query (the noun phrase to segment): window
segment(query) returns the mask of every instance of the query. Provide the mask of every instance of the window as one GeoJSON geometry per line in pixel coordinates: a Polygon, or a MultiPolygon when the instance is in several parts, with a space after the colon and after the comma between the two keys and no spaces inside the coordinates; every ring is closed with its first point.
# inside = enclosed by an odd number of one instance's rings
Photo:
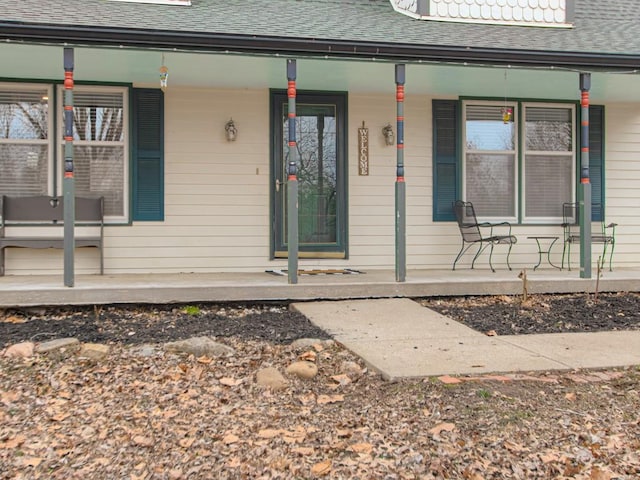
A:
{"type": "MultiPolygon", "coordinates": [[[[126,220],[128,209],[128,108],[127,89],[119,87],[94,87],[78,86],[74,88],[73,113],[73,141],[75,184],[76,195],[93,196],[103,196],[105,200],[105,216],[114,220],[126,220]]],[[[63,138],[64,121],[61,108],[59,115],[60,134],[58,138],[63,138]]],[[[64,142],[61,142],[60,158],[63,158],[64,142]]],[[[61,98],[63,90],[60,88],[61,98]]],[[[60,192],[62,178],[60,178],[60,192]]]]}
{"type": "Polygon", "coordinates": [[[52,102],[51,88],[47,86],[20,84],[0,84],[0,195],[24,196],[29,195],[45,195],[51,192],[49,175],[52,169],[51,148],[51,121],[50,114],[52,102]]]}
{"type": "MultiPolygon", "coordinates": [[[[133,221],[162,221],[164,217],[164,120],[163,93],[158,89],[145,89],[124,87],[76,85],[73,91],[73,146],[76,195],[105,197],[105,220],[114,223],[133,221]]],[[[62,195],[64,152],[64,91],[61,85],[55,90],[52,84],[0,83],[0,195],[26,196],[33,195],[62,195]],[[52,126],[57,118],[57,130],[52,126]]]]}
{"type": "Polygon", "coordinates": [[[574,129],[573,125],[574,111],[573,106],[537,106],[524,104],[525,123],[523,132],[524,142],[524,221],[555,221],[562,217],[562,203],[573,202],[574,168],[576,161],[574,149],[574,129]]]}
{"type": "Polygon", "coordinates": [[[505,219],[516,219],[517,191],[516,187],[517,171],[516,153],[517,147],[516,125],[514,121],[515,105],[466,104],[465,109],[465,165],[464,188],[466,199],[474,203],[475,209],[485,217],[505,219]],[[506,109],[510,109],[511,114],[506,114],[506,109]],[[508,117],[503,117],[503,110],[508,117]]]}
{"type": "Polygon", "coordinates": [[[575,106],[564,104],[465,102],[463,111],[464,119],[464,178],[463,190],[465,199],[474,203],[476,210],[482,218],[516,221],[520,220],[526,223],[556,222],[562,219],[562,203],[572,201],[574,197],[575,173],[574,166],[576,161],[574,124],[575,106]],[[524,118],[524,122],[520,123],[519,118],[524,118]]]}
{"type": "MultiPolygon", "coordinates": [[[[482,202],[482,195],[505,199],[509,206],[490,206],[487,215],[498,215],[505,210],[514,211],[514,216],[521,222],[562,223],[561,203],[575,200],[578,158],[576,151],[578,140],[576,127],[579,110],[573,103],[508,102],[514,109],[508,123],[497,121],[496,111],[502,112],[504,102],[461,101],[450,99],[433,99],[432,103],[433,129],[433,221],[455,221],[452,203],[460,199],[474,200],[468,196],[477,195],[478,201],[482,202]],[[489,175],[473,163],[484,162],[490,166],[492,162],[502,162],[506,170],[498,175],[490,168],[494,185],[502,188],[501,192],[489,193],[470,182],[478,178],[488,181],[489,175]],[[515,153],[516,157],[512,174],[508,156],[515,153]],[[512,194],[510,181],[513,177],[515,190],[512,194]],[[513,149],[507,139],[515,138],[513,149]],[[471,158],[467,169],[467,155],[471,158]],[[467,119],[466,111],[471,113],[467,119]]],[[[593,204],[605,205],[605,158],[604,154],[605,110],[603,105],[589,105],[589,162],[593,204]]],[[[600,221],[603,209],[592,211],[593,219],[600,221]]]]}

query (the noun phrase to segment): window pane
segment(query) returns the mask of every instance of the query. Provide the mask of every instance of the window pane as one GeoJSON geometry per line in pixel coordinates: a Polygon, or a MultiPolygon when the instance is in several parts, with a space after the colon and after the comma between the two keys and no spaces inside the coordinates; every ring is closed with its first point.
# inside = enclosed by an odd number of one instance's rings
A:
{"type": "MultiPolygon", "coordinates": [[[[513,120],[514,116],[511,114],[509,119],[505,122],[503,116],[503,111],[506,106],[486,105],[467,105],[466,110],[465,128],[466,136],[466,146],[467,150],[511,151],[515,149],[515,126],[513,120]]],[[[512,113],[515,111],[514,106],[510,105],[505,108],[510,108],[512,113]]]]}
{"type": "Polygon", "coordinates": [[[121,216],[125,215],[124,208],[124,148],[120,146],[82,146],[74,145],[75,190],[77,195],[83,196],[104,196],[105,216],[121,216]]]}
{"type": "Polygon", "coordinates": [[[478,217],[492,217],[503,218],[515,216],[515,154],[467,154],[465,171],[466,189],[466,200],[473,202],[478,217]]]}
{"type": "Polygon", "coordinates": [[[527,155],[525,159],[525,176],[526,180],[525,207],[525,213],[526,217],[562,218],[562,203],[572,202],[572,165],[573,155],[559,156],[527,155]]]}
{"type": "Polygon", "coordinates": [[[526,107],[526,149],[537,151],[572,151],[572,133],[573,129],[572,124],[572,110],[568,108],[558,108],[526,107]]]}
{"type": "Polygon", "coordinates": [[[0,187],[0,195],[26,196],[31,195],[47,195],[48,167],[48,144],[8,144],[0,144],[0,187]]]}
{"type": "Polygon", "coordinates": [[[18,91],[0,90],[0,139],[43,140],[48,138],[48,92],[47,88],[26,91],[18,91]]]}
{"type": "Polygon", "coordinates": [[[121,92],[98,92],[79,92],[74,95],[74,140],[103,141],[115,141],[120,142],[124,140],[123,120],[124,122],[123,96],[121,92]]]}

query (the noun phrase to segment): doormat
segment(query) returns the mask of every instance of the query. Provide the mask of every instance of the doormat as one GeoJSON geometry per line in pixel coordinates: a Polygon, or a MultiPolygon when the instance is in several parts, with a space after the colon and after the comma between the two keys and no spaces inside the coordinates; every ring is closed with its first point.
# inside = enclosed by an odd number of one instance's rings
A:
{"type": "MultiPolygon", "coordinates": [[[[312,269],[306,270],[302,269],[298,271],[298,275],[329,275],[352,274],[362,274],[365,273],[358,270],[350,269],[312,269]]],[[[288,274],[288,269],[276,269],[272,270],[267,270],[264,272],[279,276],[284,276],[288,274]]]]}

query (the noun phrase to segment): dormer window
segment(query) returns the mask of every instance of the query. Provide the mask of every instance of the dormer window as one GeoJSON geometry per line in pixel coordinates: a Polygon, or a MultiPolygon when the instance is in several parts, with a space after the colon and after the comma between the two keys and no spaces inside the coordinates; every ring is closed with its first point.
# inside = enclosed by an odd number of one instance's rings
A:
{"type": "Polygon", "coordinates": [[[399,12],[419,19],[458,22],[485,23],[494,24],[557,27],[572,27],[574,0],[390,0],[395,10],[399,12]]]}

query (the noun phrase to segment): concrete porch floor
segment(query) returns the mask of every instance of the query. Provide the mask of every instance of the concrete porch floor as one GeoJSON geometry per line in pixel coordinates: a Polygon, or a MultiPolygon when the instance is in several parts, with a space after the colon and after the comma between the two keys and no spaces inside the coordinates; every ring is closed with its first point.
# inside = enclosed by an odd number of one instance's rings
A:
{"type": "MultiPolygon", "coordinates": [[[[391,270],[369,270],[362,274],[342,275],[299,275],[298,284],[290,285],[286,276],[277,276],[265,272],[261,273],[108,274],[104,275],[75,275],[75,287],[64,287],[63,275],[0,276],[0,308],[20,306],[135,303],[173,303],[287,300],[291,301],[435,296],[493,294],[522,294],[522,282],[518,277],[520,270],[500,270],[494,273],[487,269],[460,269],[455,271],[447,270],[408,270],[405,283],[395,282],[395,272],[391,270]]],[[[569,271],[527,269],[528,293],[593,292],[596,288],[596,274],[590,279],[581,279],[578,270],[569,271]]],[[[613,272],[604,271],[599,281],[598,291],[640,291],[640,269],[617,269],[613,272]]]]}

